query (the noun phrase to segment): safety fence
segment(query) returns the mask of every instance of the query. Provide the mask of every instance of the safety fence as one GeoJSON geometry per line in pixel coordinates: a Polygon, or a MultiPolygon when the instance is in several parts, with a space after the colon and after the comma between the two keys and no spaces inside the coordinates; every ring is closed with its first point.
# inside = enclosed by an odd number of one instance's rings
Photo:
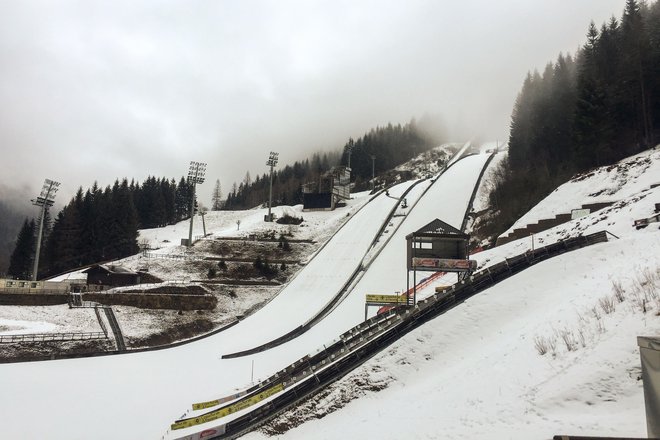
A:
{"type": "Polygon", "coordinates": [[[181,260],[188,260],[192,261],[203,260],[204,258],[203,256],[192,254],[184,254],[176,253],[178,254],[171,253],[163,254],[151,252],[143,252],[141,255],[147,258],[154,259],[158,259],[181,260]]]}
{"type": "Polygon", "coordinates": [[[465,232],[466,227],[469,219],[469,214],[472,208],[475,199],[479,189],[481,185],[480,184],[487,169],[497,153],[493,151],[490,155],[483,167],[478,177],[477,181],[475,185],[465,213],[459,230],[465,232]]]}
{"type": "MultiPolygon", "coordinates": [[[[269,242],[276,243],[281,240],[278,238],[266,238],[249,235],[250,236],[238,237],[225,236],[217,237],[213,240],[220,241],[246,241],[269,242]]],[[[316,241],[309,239],[299,239],[287,238],[288,243],[298,243],[315,244],[316,241]]]]}
{"type": "Polygon", "coordinates": [[[62,333],[25,334],[5,335],[0,335],[0,343],[34,342],[47,342],[56,341],[60,342],[65,341],[74,341],[91,340],[106,339],[106,335],[102,332],[64,332],[62,333]]]}
{"type": "Polygon", "coordinates": [[[108,339],[108,331],[100,315],[99,308],[105,308],[97,303],[89,301],[78,301],[81,295],[71,295],[69,301],[69,307],[74,308],[93,308],[98,322],[101,328],[102,332],[68,332],[52,333],[30,334],[0,335],[0,343],[33,342],[47,342],[58,341],[56,342],[73,341],[108,339]]]}
{"type": "MultiPolygon", "coordinates": [[[[517,273],[544,260],[580,248],[607,241],[607,233],[602,232],[566,239],[508,259],[480,271],[460,282],[419,302],[413,307],[401,307],[369,319],[340,336],[338,340],[324,346],[316,354],[305,356],[253,388],[248,396],[208,413],[175,422],[171,429],[187,428],[214,420],[216,415],[222,414],[227,415],[246,407],[241,402],[281,384],[283,392],[268,396],[268,401],[249,412],[215,428],[218,434],[207,438],[235,438],[266,422],[302,399],[306,398],[345,375],[390,344],[419,326],[444,313],[476,294],[517,273]]],[[[255,406],[261,400],[252,398],[251,402],[255,406]]]]}
{"type": "Polygon", "coordinates": [[[101,327],[102,330],[106,337],[107,339],[108,335],[108,331],[106,326],[104,322],[101,317],[100,312],[98,305],[97,304],[94,308],[95,313],[98,322],[101,327]]]}
{"type": "Polygon", "coordinates": [[[118,351],[126,351],[126,347],[121,329],[113,311],[111,307],[107,306],[104,306],[103,309],[115,339],[118,351]]]}

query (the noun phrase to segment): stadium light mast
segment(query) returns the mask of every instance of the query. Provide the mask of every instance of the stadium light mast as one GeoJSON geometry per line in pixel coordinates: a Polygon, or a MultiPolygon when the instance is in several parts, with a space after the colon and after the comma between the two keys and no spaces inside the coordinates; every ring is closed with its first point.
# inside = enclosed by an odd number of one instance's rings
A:
{"type": "Polygon", "coordinates": [[[54,204],[54,200],[56,193],[59,189],[60,183],[49,179],[45,179],[40,195],[36,199],[32,199],[31,201],[33,205],[41,207],[41,210],[39,220],[39,228],[35,253],[34,264],[32,274],[32,281],[37,281],[39,261],[45,214],[47,209],[54,204]]]}
{"type": "Polygon", "coordinates": [[[349,170],[351,167],[351,154],[354,147],[354,142],[352,138],[349,138],[348,145],[347,145],[348,165],[349,170]]]}
{"type": "Polygon", "coordinates": [[[277,165],[278,161],[278,157],[279,153],[271,151],[269,157],[268,161],[266,163],[270,168],[270,186],[269,193],[268,216],[265,221],[272,222],[272,216],[271,212],[272,202],[272,192],[273,172],[273,168],[277,165]]]}
{"type": "Polygon", "coordinates": [[[196,195],[196,185],[204,182],[205,178],[204,176],[205,174],[207,164],[199,162],[191,161],[190,164],[188,176],[188,183],[192,185],[192,190],[190,210],[190,218],[189,235],[187,245],[188,247],[192,246],[192,237],[193,225],[194,211],[196,195]]]}

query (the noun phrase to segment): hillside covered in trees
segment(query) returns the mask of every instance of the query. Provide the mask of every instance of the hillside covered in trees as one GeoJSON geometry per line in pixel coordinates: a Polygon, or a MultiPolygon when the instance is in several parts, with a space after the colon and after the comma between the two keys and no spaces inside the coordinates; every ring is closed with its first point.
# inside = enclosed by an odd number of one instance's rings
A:
{"type": "MultiPolygon", "coordinates": [[[[349,139],[341,151],[326,153],[314,153],[311,158],[274,170],[273,179],[273,205],[288,204],[292,205],[302,203],[302,184],[317,181],[321,175],[338,165],[348,165],[348,151],[351,150],[352,181],[356,192],[368,188],[372,173],[372,155],[376,157],[374,162],[376,175],[388,170],[437,145],[443,139],[435,139],[413,121],[404,125],[389,125],[373,129],[355,141],[349,139]]],[[[258,175],[253,181],[247,172],[245,179],[239,184],[234,183],[223,208],[228,210],[247,209],[266,203],[268,199],[270,178],[269,174],[258,175]]]]}
{"type": "MultiPolygon", "coordinates": [[[[121,258],[138,252],[138,229],[158,227],[175,223],[189,217],[192,188],[183,177],[178,181],[149,177],[140,185],[125,179],[103,189],[96,186],[84,192],[81,187],[68,204],[59,212],[52,223],[48,214],[45,219],[44,237],[40,260],[39,279],[77,267],[97,262],[121,258]]],[[[35,220],[26,219],[20,232],[10,260],[9,276],[25,279],[31,275],[36,242],[35,238],[35,220]]]]}
{"type": "Polygon", "coordinates": [[[609,164],[655,145],[660,136],[660,2],[649,4],[635,0],[627,0],[622,19],[613,18],[599,28],[592,22],[588,29],[586,42],[575,56],[560,55],[555,63],[549,63],[542,74],[536,71],[527,75],[512,112],[508,161],[499,169],[490,200],[496,211],[492,217],[494,234],[502,232],[555,188],[575,174],[597,166],[609,164]]]}

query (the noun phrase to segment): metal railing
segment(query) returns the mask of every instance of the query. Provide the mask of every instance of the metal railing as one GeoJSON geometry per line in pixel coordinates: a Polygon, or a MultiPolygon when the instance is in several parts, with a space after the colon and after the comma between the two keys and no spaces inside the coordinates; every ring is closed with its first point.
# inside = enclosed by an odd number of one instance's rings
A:
{"type": "Polygon", "coordinates": [[[546,259],[587,246],[607,241],[607,233],[604,231],[593,234],[570,238],[537,249],[533,252],[528,251],[482,270],[449,288],[421,301],[413,308],[400,308],[369,319],[341,335],[339,339],[319,350],[315,355],[303,357],[286,368],[276,373],[253,389],[245,399],[257,394],[276,384],[282,384],[285,390],[272,400],[237,418],[222,425],[224,434],[211,438],[233,439],[245,434],[276,416],[301,400],[307,398],[354,369],[395,341],[419,326],[444,313],[478,293],[519,272],[546,259]]]}
{"type": "Polygon", "coordinates": [[[71,341],[106,339],[106,335],[102,332],[66,332],[62,333],[27,334],[5,335],[0,335],[0,343],[32,342],[71,341]]]}
{"type": "Polygon", "coordinates": [[[115,339],[117,346],[118,351],[126,351],[126,347],[123,335],[118,322],[111,307],[107,306],[102,306],[115,339]]]}

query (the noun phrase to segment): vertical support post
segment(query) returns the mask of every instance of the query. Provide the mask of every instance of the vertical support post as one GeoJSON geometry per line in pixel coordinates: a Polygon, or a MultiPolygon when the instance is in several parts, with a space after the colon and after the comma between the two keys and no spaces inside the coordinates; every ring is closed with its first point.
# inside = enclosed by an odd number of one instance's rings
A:
{"type": "Polygon", "coordinates": [[[196,183],[197,182],[193,181],[192,192],[191,196],[190,213],[189,233],[188,242],[188,247],[192,246],[192,237],[193,227],[194,211],[194,207],[196,195],[196,183]]]}
{"type": "Polygon", "coordinates": [[[372,192],[375,191],[375,155],[373,155],[371,156],[372,162],[372,192]]]}
{"type": "Polygon", "coordinates": [[[354,143],[353,139],[351,138],[349,138],[348,146],[347,150],[348,158],[348,167],[350,170],[351,166],[351,155],[354,143]]]}
{"type": "MultiPolygon", "coordinates": [[[[416,268],[414,264],[413,265],[413,307],[416,303],[416,268]]],[[[413,232],[412,242],[413,248],[412,252],[413,256],[413,263],[416,256],[416,237],[413,232]]]]}
{"type": "Polygon", "coordinates": [[[408,305],[409,300],[410,286],[409,287],[410,280],[410,270],[407,269],[406,284],[406,305],[408,305]]]}
{"type": "Polygon", "coordinates": [[[34,264],[32,274],[32,281],[37,281],[40,252],[42,238],[43,232],[44,219],[46,210],[46,206],[44,203],[41,207],[39,226],[36,248],[35,253],[34,264]]]}
{"type": "Polygon", "coordinates": [[[48,207],[53,205],[55,194],[57,191],[60,183],[46,178],[40,194],[37,198],[32,200],[33,205],[41,207],[39,223],[39,228],[32,273],[31,280],[36,282],[38,275],[38,269],[44,222],[46,211],[48,207]]]}
{"type": "Polygon", "coordinates": [[[188,182],[192,184],[192,190],[190,206],[190,219],[189,234],[187,246],[191,247],[193,243],[192,240],[192,235],[194,215],[194,208],[196,196],[196,184],[200,184],[204,182],[205,178],[204,178],[206,163],[191,161],[188,176],[188,182]]]}
{"type": "Polygon", "coordinates": [[[413,306],[416,305],[416,284],[417,286],[416,279],[416,269],[413,269],[413,306]]]}
{"type": "Polygon", "coordinates": [[[277,165],[279,153],[271,151],[268,160],[266,164],[270,167],[270,179],[269,192],[268,215],[266,221],[268,222],[272,222],[272,216],[271,212],[272,204],[272,192],[273,172],[273,168],[277,165]]]}
{"type": "Polygon", "coordinates": [[[272,192],[273,172],[273,165],[271,165],[270,168],[270,177],[269,194],[268,215],[268,222],[271,222],[272,220],[271,207],[272,209],[272,192]]]}

